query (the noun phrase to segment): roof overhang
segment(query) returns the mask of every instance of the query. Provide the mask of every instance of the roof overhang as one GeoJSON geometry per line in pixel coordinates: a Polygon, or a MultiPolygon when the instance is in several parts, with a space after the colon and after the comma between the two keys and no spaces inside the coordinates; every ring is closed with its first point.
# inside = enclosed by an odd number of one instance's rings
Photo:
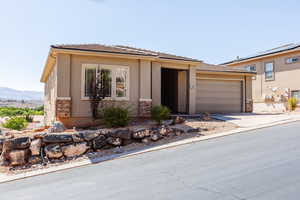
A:
{"type": "Polygon", "coordinates": [[[246,76],[251,76],[251,77],[256,75],[256,72],[247,72],[231,71],[222,71],[206,70],[201,70],[197,69],[196,73],[203,74],[211,74],[226,75],[231,75],[246,76]]]}
{"type": "Polygon", "coordinates": [[[272,53],[260,56],[255,56],[251,58],[238,60],[233,61],[221,64],[224,65],[229,66],[233,66],[254,61],[262,59],[276,56],[280,55],[284,55],[292,53],[299,51],[300,51],[300,49],[298,48],[295,49],[287,50],[280,52],[272,53]]]}
{"type": "Polygon", "coordinates": [[[105,52],[94,51],[86,50],[68,49],[53,47],[51,47],[49,52],[43,72],[40,81],[45,83],[56,61],[56,55],[59,54],[63,54],[80,55],[87,56],[108,57],[114,58],[135,59],[147,60],[151,61],[164,62],[180,64],[184,64],[188,65],[197,66],[202,63],[202,61],[198,61],[168,58],[162,58],[150,55],[138,55],[125,53],[105,52]]]}

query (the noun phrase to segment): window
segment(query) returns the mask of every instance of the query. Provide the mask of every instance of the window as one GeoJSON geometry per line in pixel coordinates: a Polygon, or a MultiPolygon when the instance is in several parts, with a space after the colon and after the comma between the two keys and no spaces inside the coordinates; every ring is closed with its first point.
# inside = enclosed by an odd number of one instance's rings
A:
{"type": "Polygon", "coordinates": [[[274,74],[275,76],[274,71],[274,63],[272,62],[267,62],[269,63],[265,63],[265,80],[269,81],[274,80],[274,74]]]}
{"type": "Polygon", "coordinates": [[[246,66],[245,69],[249,71],[254,71],[255,73],[256,69],[256,66],[254,65],[248,65],[250,66],[246,66]]]}
{"type": "Polygon", "coordinates": [[[296,90],[291,92],[291,97],[293,97],[299,100],[300,100],[300,90],[296,90]]]}
{"type": "Polygon", "coordinates": [[[96,64],[82,64],[82,99],[88,99],[96,83],[96,79],[101,77],[105,77],[104,79],[105,91],[105,95],[107,99],[120,99],[129,100],[129,67],[123,66],[119,66],[96,64]]]}
{"type": "Polygon", "coordinates": [[[287,64],[290,64],[295,63],[300,61],[300,58],[298,57],[290,57],[292,58],[287,58],[286,61],[287,64]]]}

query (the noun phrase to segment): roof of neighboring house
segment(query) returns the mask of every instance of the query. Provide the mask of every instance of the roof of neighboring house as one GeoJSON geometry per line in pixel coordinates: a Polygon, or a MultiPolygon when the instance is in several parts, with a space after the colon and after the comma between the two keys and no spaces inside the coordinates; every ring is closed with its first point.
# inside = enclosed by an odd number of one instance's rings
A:
{"type": "Polygon", "coordinates": [[[278,47],[264,51],[256,53],[255,54],[240,58],[227,62],[221,64],[221,65],[225,65],[230,64],[237,62],[244,61],[255,58],[260,58],[258,57],[266,56],[270,55],[287,51],[292,50],[299,48],[300,50],[300,46],[299,42],[298,44],[290,43],[292,44],[288,44],[278,47]]]}
{"type": "Polygon", "coordinates": [[[199,66],[197,67],[197,71],[212,72],[224,72],[239,73],[256,74],[256,72],[247,70],[247,69],[235,67],[236,68],[221,65],[205,64],[206,65],[199,66]]]}
{"type": "Polygon", "coordinates": [[[75,50],[82,51],[94,52],[111,53],[122,54],[142,56],[150,56],[159,58],[164,59],[168,59],[185,61],[202,62],[202,61],[196,59],[185,57],[155,51],[138,48],[120,45],[111,45],[91,44],[78,44],[74,45],[52,45],[51,47],[55,49],[75,50]]]}

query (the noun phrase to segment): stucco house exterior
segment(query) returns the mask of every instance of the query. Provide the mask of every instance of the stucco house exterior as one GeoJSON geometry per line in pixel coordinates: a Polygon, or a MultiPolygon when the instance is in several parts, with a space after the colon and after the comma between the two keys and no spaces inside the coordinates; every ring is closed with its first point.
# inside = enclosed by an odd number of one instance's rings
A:
{"type": "Polygon", "coordinates": [[[151,106],[156,105],[164,105],[169,107],[173,113],[179,113],[194,114],[202,112],[252,112],[252,78],[256,73],[243,69],[209,65],[199,60],[170,54],[124,46],[108,46],[96,44],[87,44],[83,45],[52,45],[41,77],[41,82],[45,83],[45,123],[49,125],[58,119],[68,127],[77,127],[88,126],[93,123],[89,99],[89,95],[91,82],[99,71],[107,73],[109,76],[107,97],[103,101],[103,105],[117,105],[130,107],[132,116],[137,117],[149,117],[151,106]]]}
{"type": "Polygon", "coordinates": [[[300,44],[289,44],[254,54],[250,56],[240,58],[222,64],[231,67],[245,68],[252,71],[256,71],[257,75],[252,79],[252,87],[254,106],[254,112],[280,112],[285,111],[287,107],[286,102],[289,97],[293,97],[300,98],[300,44]]]}

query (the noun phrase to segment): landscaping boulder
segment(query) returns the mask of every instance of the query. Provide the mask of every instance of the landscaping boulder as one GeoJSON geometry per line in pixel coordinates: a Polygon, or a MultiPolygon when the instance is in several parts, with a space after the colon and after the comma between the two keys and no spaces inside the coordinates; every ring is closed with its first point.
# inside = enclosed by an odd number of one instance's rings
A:
{"type": "Polygon", "coordinates": [[[12,140],[4,140],[2,148],[2,152],[0,158],[0,163],[1,167],[2,165],[6,165],[8,160],[9,160],[9,154],[12,150],[12,140]]]}
{"type": "Polygon", "coordinates": [[[34,139],[36,140],[32,140],[29,149],[30,147],[31,153],[31,155],[35,156],[40,155],[41,146],[42,144],[42,140],[40,139],[34,139]]]}
{"type": "Polygon", "coordinates": [[[151,141],[150,137],[146,137],[142,139],[141,142],[146,144],[150,143],[150,139],[151,141]]]}
{"type": "Polygon", "coordinates": [[[187,131],[183,128],[178,127],[174,127],[172,128],[174,133],[175,133],[176,136],[178,136],[185,133],[187,131]]]}
{"type": "Polygon", "coordinates": [[[158,131],[160,135],[165,136],[166,136],[173,131],[172,129],[167,126],[163,126],[159,128],[158,131]]]}
{"type": "Polygon", "coordinates": [[[125,129],[119,129],[113,130],[109,133],[108,134],[109,137],[117,138],[126,139],[128,140],[131,139],[131,133],[129,129],[127,128],[125,129]]]}
{"type": "Polygon", "coordinates": [[[73,139],[71,134],[48,134],[43,137],[43,142],[48,143],[62,143],[73,142],[73,139]]]}
{"type": "Polygon", "coordinates": [[[142,139],[146,137],[150,136],[150,130],[145,128],[141,128],[133,130],[132,135],[133,138],[136,139],[142,139]]]}
{"type": "Polygon", "coordinates": [[[189,130],[188,128],[186,132],[191,133],[195,132],[199,132],[202,130],[200,128],[196,128],[190,127],[189,130]]]}
{"type": "Polygon", "coordinates": [[[3,147],[4,139],[0,139],[0,154],[1,154],[3,147]]]}
{"type": "Polygon", "coordinates": [[[80,133],[76,132],[76,133],[71,134],[72,138],[72,141],[75,143],[84,142],[85,141],[83,137],[82,137],[80,133]]]}
{"type": "Polygon", "coordinates": [[[31,142],[31,139],[28,137],[22,137],[18,138],[12,139],[12,148],[15,149],[25,149],[29,147],[31,142]]]}
{"type": "Polygon", "coordinates": [[[120,138],[108,137],[107,139],[107,143],[114,146],[120,146],[122,143],[122,139],[120,138]]]}
{"type": "Polygon", "coordinates": [[[177,125],[175,124],[181,124],[185,122],[185,119],[183,117],[177,116],[173,119],[173,124],[177,125]]]}
{"type": "Polygon", "coordinates": [[[30,154],[29,149],[24,149],[22,150],[14,150],[9,153],[9,157],[10,165],[13,166],[25,165],[27,163],[29,155],[30,154]]]}
{"type": "Polygon", "coordinates": [[[152,134],[151,135],[150,137],[152,141],[157,141],[162,138],[162,135],[160,133],[156,132],[152,134]]]}
{"type": "Polygon", "coordinates": [[[41,156],[32,156],[28,159],[28,163],[33,165],[37,164],[42,163],[42,159],[41,156]]]}
{"type": "Polygon", "coordinates": [[[62,122],[56,121],[58,122],[54,122],[48,130],[49,133],[55,133],[64,132],[66,129],[62,122]]]}
{"type": "Polygon", "coordinates": [[[106,145],[107,144],[106,137],[103,135],[101,135],[99,136],[93,140],[93,141],[92,145],[94,149],[100,149],[106,145]]]}
{"type": "Polygon", "coordinates": [[[79,134],[81,138],[82,138],[86,141],[90,141],[94,139],[100,135],[100,133],[96,131],[81,131],[79,134]]]}
{"type": "Polygon", "coordinates": [[[63,155],[60,145],[56,144],[52,144],[45,147],[45,152],[48,158],[51,159],[57,159],[62,157],[63,155]]]}
{"type": "Polygon", "coordinates": [[[86,142],[80,142],[82,143],[78,143],[62,146],[61,148],[64,156],[66,156],[68,158],[79,156],[83,154],[87,151],[89,147],[88,147],[86,142]]]}

